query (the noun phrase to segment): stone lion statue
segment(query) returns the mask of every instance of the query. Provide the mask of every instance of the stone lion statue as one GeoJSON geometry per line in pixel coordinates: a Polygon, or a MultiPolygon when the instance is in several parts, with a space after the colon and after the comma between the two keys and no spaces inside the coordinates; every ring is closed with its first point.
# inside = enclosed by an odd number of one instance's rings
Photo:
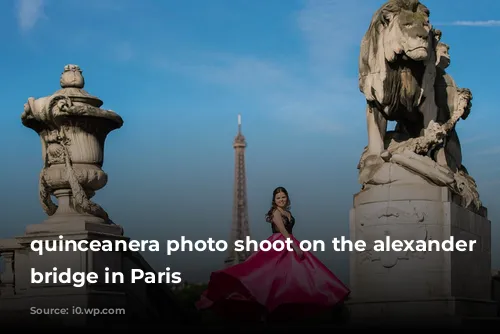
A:
{"type": "Polygon", "coordinates": [[[434,31],[429,22],[430,10],[417,0],[389,0],[378,9],[373,16],[369,27],[362,40],[359,61],[359,89],[365,95],[367,103],[366,113],[368,136],[368,143],[360,163],[360,167],[382,163],[384,159],[384,153],[387,147],[387,121],[398,121],[398,135],[403,134],[408,138],[420,137],[431,120],[436,120],[438,112],[435,102],[434,91],[434,84],[436,73],[435,64],[436,60],[434,31]]]}
{"type": "Polygon", "coordinates": [[[446,71],[449,61],[448,46],[440,41],[442,32],[432,27],[429,20],[430,10],[418,0],[389,0],[376,11],[362,40],[359,61],[359,88],[366,98],[366,114],[368,137],[368,143],[362,154],[358,165],[359,173],[358,180],[365,190],[380,184],[399,183],[432,183],[438,186],[446,186],[461,197],[464,207],[480,208],[481,204],[474,179],[470,177],[462,163],[461,149],[455,127],[459,119],[466,119],[470,112],[472,96],[470,89],[457,87],[453,79],[446,71]],[[396,121],[396,127],[391,131],[387,131],[387,121],[396,121]]]}

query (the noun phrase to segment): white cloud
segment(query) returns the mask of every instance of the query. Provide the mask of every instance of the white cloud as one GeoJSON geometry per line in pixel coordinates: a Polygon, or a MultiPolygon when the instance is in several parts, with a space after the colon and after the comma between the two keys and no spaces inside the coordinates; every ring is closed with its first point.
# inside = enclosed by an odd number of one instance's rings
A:
{"type": "Polygon", "coordinates": [[[448,23],[444,23],[434,24],[437,25],[441,25],[446,26],[444,25],[451,26],[466,26],[485,27],[489,27],[500,26],[500,20],[487,20],[485,21],[456,21],[448,23]]]}
{"type": "Polygon", "coordinates": [[[469,137],[460,138],[461,145],[462,144],[470,144],[482,141],[486,141],[492,137],[492,135],[488,134],[479,134],[481,135],[467,136],[469,137]]]}
{"type": "MultiPolygon", "coordinates": [[[[353,131],[356,127],[364,129],[364,98],[358,89],[357,76],[357,63],[359,43],[378,4],[367,5],[365,0],[338,1],[330,0],[304,0],[304,7],[290,16],[303,43],[306,57],[302,59],[290,60],[299,55],[294,54],[286,59],[272,58],[268,59],[256,54],[235,54],[228,50],[221,50],[217,53],[193,50],[193,55],[186,54],[176,45],[170,45],[167,52],[163,52],[164,46],[138,47],[134,42],[104,41],[113,39],[105,32],[97,32],[90,30],[71,32],[81,37],[75,40],[82,44],[82,37],[105,46],[114,59],[125,62],[144,56],[144,60],[149,64],[188,76],[194,79],[222,86],[239,94],[245,94],[262,104],[263,112],[268,116],[287,121],[298,130],[338,134],[353,131]],[[154,51],[161,52],[155,59],[154,51]],[[172,60],[177,55],[177,61],[172,60]]],[[[25,30],[31,29],[43,15],[43,0],[19,0],[20,25],[25,30]]],[[[111,10],[116,10],[111,0],[102,3],[95,0],[89,0],[88,6],[104,5],[111,10]]],[[[76,0],[68,1],[76,5],[76,0]]]]}
{"type": "Polygon", "coordinates": [[[307,0],[303,9],[294,14],[295,24],[303,39],[307,54],[307,59],[296,62],[285,59],[267,59],[252,55],[237,55],[228,53],[208,54],[199,53],[197,57],[179,62],[167,61],[162,57],[155,63],[168,70],[188,75],[196,79],[225,86],[229,89],[250,94],[263,104],[267,115],[289,122],[299,130],[339,134],[350,132],[357,126],[364,127],[364,98],[358,89],[357,74],[357,62],[360,42],[375,10],[375,5],[367,6],[365,1],[359,0],[344,1],[322,0],[307,0]]]}
{"type": "Polygon", "coordinates": [[[44,10],[44,0],[17,0],[17,4],[18,12],[17,11],[18,19],[18,23],[21,30],[26,31],[32,29],[41,18],[45,17],[44,10]]]}
{"type": "MultiPolygon", "coordinates": [[[[342,63],[353,57],[357,60],[358,54],[357,54],[361,39],[370,22],[372,15],[377,8],[376,4],[368,4],[362,0],[341,1],[337,0],[306,0],[304,9],[299,12],[297,18],[298,26],[302,33],[309,49],[311,67],[317,67],[319,73],[323,73],[327,69],[330,75],[333,72],[340,72],[343,68],[342,63]]],[[[356,68],[352,71],[357,75],[356,68]]]]}
{"type": "Polygon", "coordinates": [[[492,146],[488,148],[485,148],[484,150],[476,151],[478,152],[474,155],[496,155],[500,154],[500,146],[492,146]]]}

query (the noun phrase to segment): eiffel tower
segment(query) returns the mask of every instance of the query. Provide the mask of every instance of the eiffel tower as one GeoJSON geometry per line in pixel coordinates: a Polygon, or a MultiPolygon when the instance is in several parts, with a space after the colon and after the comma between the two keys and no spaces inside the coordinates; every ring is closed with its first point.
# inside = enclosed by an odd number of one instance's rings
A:
{"type": "Polygon", "coordinates": [[[245,161],[245,154],[246,142],[241,130],[241,115],[238,115],[238,132],[234,140],[233,145],[235,152],[235,170],[234,179],[233,202],[232,222],[228,256],[225,260],[226,267],[234,265],[245,261],[251,253],[249,252],[238,252],[234,250],[234,242],[238,240],[244,240],[247,236],[250,237],[248,213],[246,180],[245,161]]]}

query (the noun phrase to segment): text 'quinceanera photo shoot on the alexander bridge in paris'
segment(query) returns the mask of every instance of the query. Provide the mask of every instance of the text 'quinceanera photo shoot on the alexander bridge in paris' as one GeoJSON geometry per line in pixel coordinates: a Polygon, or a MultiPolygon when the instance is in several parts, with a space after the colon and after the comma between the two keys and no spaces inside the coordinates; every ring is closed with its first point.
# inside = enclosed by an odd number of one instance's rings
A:
{"type": "Polygon", "coordinates": [[[5,50],[0,56],[1,87],[3,106],[0,140],[4,145],[1,168],[0,233],[0,331],[19,330],[58,332],[85,330],[150,331],[280,332],[355,329],[500,329],[500,207],[498,203],[500,144],[498,100],[500,68],[493,63],[500,53],[500,2],[489,0],[356,0],[244,1],[64,0],[15,0],[0,2],[5,50]]]}

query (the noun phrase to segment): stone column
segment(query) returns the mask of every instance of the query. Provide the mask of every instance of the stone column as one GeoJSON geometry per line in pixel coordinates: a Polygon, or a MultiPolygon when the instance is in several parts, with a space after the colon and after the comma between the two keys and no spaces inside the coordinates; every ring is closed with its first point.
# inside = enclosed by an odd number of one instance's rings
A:
{"type": "Polygon", "coordinates": [[[10,296],[14,295],[14,251],[5,251],[1,250],[0,253],[0,259],[3,259],[4,263],[4,271],[0,273],[0,295],[5,296],[10,296]]]}
{"type": "Polygon", "coordinates": [[[184,321],[184,312],[178,308],[166,284],[130,283],[131,269],[140,269],[145,272],[156,272],[139,253],[131,250],[99,251],[95,249],[97,241],[129,241],[121,227],[113,223],[108,214],[102,207],[91,201],[94,193],[106,185],[107,175],[102,169],[104,158],[104,144],[108,134],[123,125],[121,117],[112,111],[100,108],[104,102],[85,91],[83,73],[77,65],[66,65],[60,79],[61,89],[49,96],[36,99],[29,98],[21,118],[24,125],[37,133],[40,137],[44,165],[40,174],[40,203],[49,217],[41,223],[27,226],[24,235],[10,239],[0,240],[0,253],[7,261],[7,269],[1,277],[0,294],[0,328],[7,323],[18,329],[24,326],[34,328],[45,324],[79,326],[110,324],[128,326],[132,320],[144,323],[161,320],[166,325],[184,321]],[[42,274],[72,272],[87,273],[94,272],[98,274],[98,282],[83,282],[82,287],[76,282],[60,281],[33,281],[32,270],[42,274]],[[57,241],[70,241],[69,247],[40,253],[31,247],[33,241],[57,241]],[[106,282],[105,275],[106,270],[123,273],[124,282],[106,282]],[[68,314],[33,314],[33,307],[38,311],[53,309],[63,310],[68,314]],[[88,315],[84,310],[103,310],[110,308],[113,314],[88,315]],[[87,250],[73,249],[74,241],[83,243],[87,250]],[[51,195],[57,198],[57,203],[52,202],[51,195]]]}
{"type": "MultiPolygon", "coordinates": [[[[123,123],[122,117],[112,111],[101,108],[103,101],[84,90],[85,80],[78,65],[66,65],[60,78],[61,89],[49,96],[38,98],[29,98],[25,105],[21,118],[23,125],[35,131],[40,136],[42,156],[44,165],[40,173],[39,186],[40,203],[48,218],[41,223],[26,226],[25,234],[13,239],[19,249],[15,253],[15,294],[11,299],[1,298],[6,311],[19,310],[24,314],[30,306],[51,308],[94,307],[124,305],[123,285],[103,284],[103,278],[106,266],[112,271],[124,271],[124,252],[70,251],[56,251],[39,254],[31,250],[31,243],[35,240],[40,241],[61,240],[81,241],[129,239],[123,235],[123,229],[112,221],[106,211],[98,204],[91,200],[95,193],[107,184],[107,175],[103,170],[105,139],[110,132],[121,127],[123,123]],[[96,284],[87,284],[78,288],[66,283],[31,283],[31,269],[43,273],[53,271],[56,267],[58,272],[69,270],[73,272],[98,272],[100,279],[96,284]],[[57,199],[57,203],[52,202],[51,195],[57,199]]],[[[69,322],[76,321],[74,316],[61,318],[69,322]]],[[[79,321],[87,322],[84,316],[78,316],[79,321]]],[[[8,274],[3,278],[10,282],[8,274]]]]}

